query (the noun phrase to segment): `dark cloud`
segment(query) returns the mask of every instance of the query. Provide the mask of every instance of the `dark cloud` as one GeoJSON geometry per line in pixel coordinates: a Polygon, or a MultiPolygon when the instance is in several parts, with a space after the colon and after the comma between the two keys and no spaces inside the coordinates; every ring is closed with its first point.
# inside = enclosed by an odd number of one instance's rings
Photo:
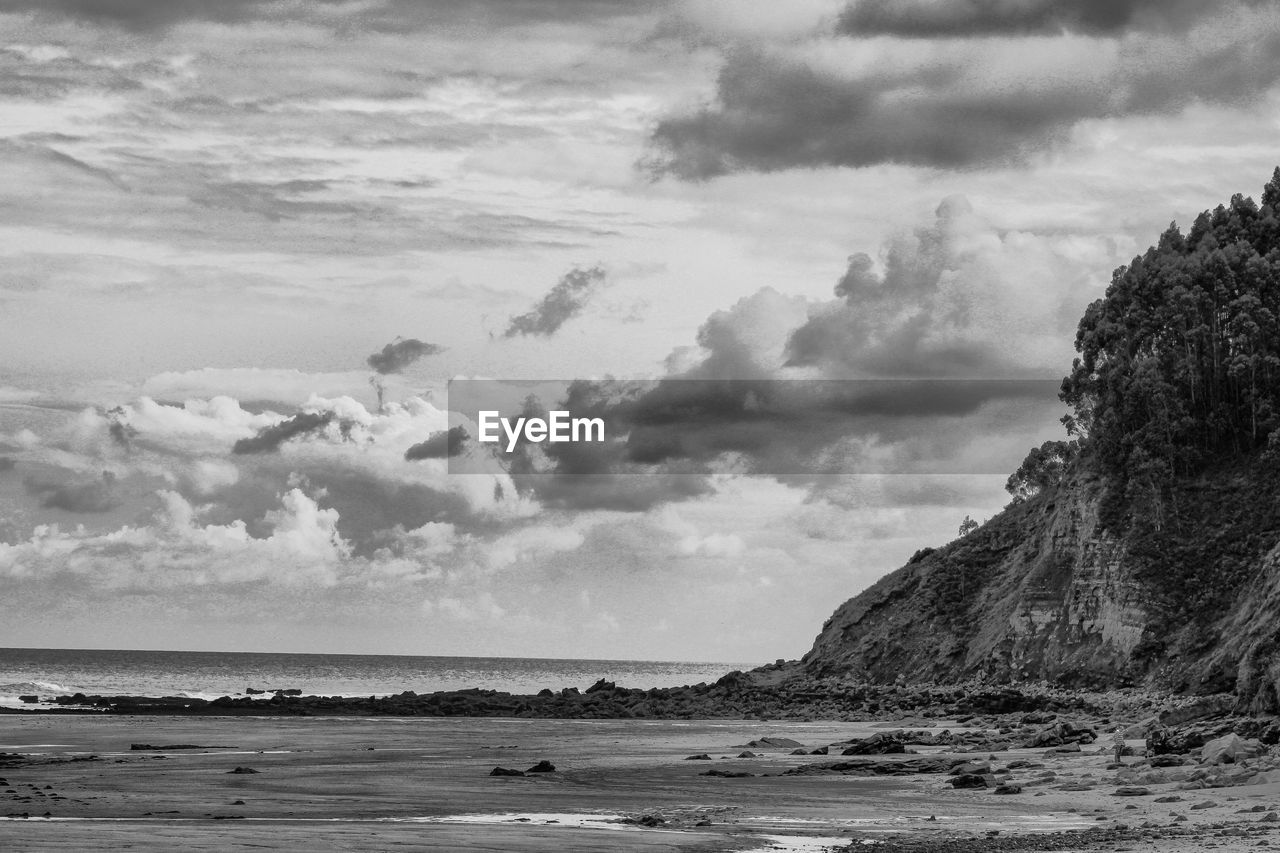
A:
{"type": "Polygon", "coordinates": [[[605,271],[597,266],[587,269],[576,268],[565,274],[534,309],[524,314],[512,317],[503,337],[511,338],[520,335],[551,336],[567,321],[581,312],[588,301],[605,279],[605,271]]]}
{"type": "Polygon", "coordinates": [[[24,480],[24,486],[27,492],[38,500],[42,507],[48,509],[59,509],[75,513],[103,513],[111,511],[120,505],[121,499],[118,493],[115,476],[108,472],[104,472],[98,480],[65,482],[41,477],[29,477],[24,480]]]}
{"type": "MultiPolygon", "coordinates": [[[[1280,80],[1280,33],[1273,21],[1219,38],[1185,42],[1165,37],[1127,45],[1113,54],[1101,54],[1086,40],[1065,44],[1046,68],[1037,67],[1034,44],[1025,46],[1026,75],[991,74],[992,51],[1012,50],[1016,40],[993,48],[976,44],[890,71],[876,66],[845,74],[815,69],[803,59],[781,57],[749,48],[730,52],[719,74],[714,103],[689,114],[670,116],[657,123],[651,138],[654,153],[641,164],[656,176],[670,175],[687,180],[703,180],[738,172],[772,172],[796,168],[863,167],[887,163],[955,169],[1016,162],[1059,142],[1082,120],[1176,113],[1197,102],[1243,104],[1253,102],[1280,80]],[[1063,64],[1062,52],[1079,54],[1077,65],[1063,64]]],[[[1012,62],[1013,52],[999,58],[1012,62]]]]}
{"type": "Polygon", "coordinates": [[[366,363],[379,374],[388,374],[399,373],[421,358],[442,352],[444,348],[438,345],[415,339],[399,339],[384,346],[382,350],[369,356],[366,363]]]}
{"type": "Polygon", "coordinates": [[[263,428],[254,437],[238,440],[233,447],[233,453],[239,455],[275,452],[284,442],[316,431],[328,425],[335,417],[331,411],[318,413],[302,412],[271,426],[263,428]]]}
{"type": "Polygon", "coordinates": [[[125,412],[122,407],[115,407],[107,413],[109,423],[108,428],[108,434],[117,445],[126,450],[131,449],[133,441],[138,436],[138,431],[124,420],[125,412]]]}
{"type": "Polygon", "coordinates": [[[410,447],[406,452],[404,458],[408,461],[428,459],[443,459],[459,455],[463,450],[466,443],[470,436],[466,429],[461,426],[456,426],[446,430],[438,431],[425,440],[410,447]]]}
{"type": "Polygon", "coordinates": [[[1207,2],[1203,0],[856,0],[841,13],[837,26],[839,32],[854,36],[888,35],[915,38],[943,38],[987,35],[1080,33],[1100,35],[1118,35],[1137,29],[1184,31],[1198,18],[1220,13],[1223,8],[1238,5],[1234,2],[1207,2]]]}

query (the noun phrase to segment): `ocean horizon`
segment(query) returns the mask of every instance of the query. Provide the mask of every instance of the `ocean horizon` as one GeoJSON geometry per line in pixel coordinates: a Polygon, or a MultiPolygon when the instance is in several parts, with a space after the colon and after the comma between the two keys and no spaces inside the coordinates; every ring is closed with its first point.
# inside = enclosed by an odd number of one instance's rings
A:
{"type": "Polygon", "coordinates": [[[535,693],[542,689],[585,688],[602,678],[632,688],[672,687],[713,681],[731,670],[752,668],[758,663],[357,654],[86,649],[0,648],[0,705],[17,706],[21,695],[36,695],[45,698],[77,693],[109,695],[184,696],[209,699],[246,694],[248,690],[298,689],[305,695],[359,696],[481,688],[517,693],[535,693]]]}

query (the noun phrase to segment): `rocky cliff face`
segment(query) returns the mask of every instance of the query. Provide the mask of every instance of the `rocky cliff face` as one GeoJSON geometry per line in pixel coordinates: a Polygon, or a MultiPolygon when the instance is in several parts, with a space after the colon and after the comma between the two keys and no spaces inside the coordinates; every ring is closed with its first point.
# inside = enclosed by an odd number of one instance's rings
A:
{"type": "Polygon", "coordinates": [[[870,679],[949,682],[976,677],[999,681],[1047,681],[1073,687],[1145,686],[1192,693],[1236,690],[1243,704],[1255,710],[1280,709],[1280,508],[1275,489],[1237,471],[1202,477],[1169,497],[1159,525],[1142,524],[1122,513],[1104,525],[1105,492],[1100,482],[1077,472],[1055,489],[1010,507],[976,531],[937,550],[928,549],[835,611],[802,661],[806,674],[870,679]]]}

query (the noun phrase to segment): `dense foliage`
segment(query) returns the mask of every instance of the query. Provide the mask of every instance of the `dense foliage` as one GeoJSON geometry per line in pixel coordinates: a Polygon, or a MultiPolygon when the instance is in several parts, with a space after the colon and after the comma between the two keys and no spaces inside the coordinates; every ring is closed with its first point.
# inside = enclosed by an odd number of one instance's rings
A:
{"type": "Polygon", "coordinates": [[[1104,297],[1090,305],[1079,325],[1076,346],[1080,354],[1062,385],[1061,398],[1075,410],[1066,420],[1069,432],[1087,438],[1086,446],[1105,474],[1120,475],[1137,487],[1165,482],[1173,475],[1195,470],[1210,458],[1244,454],[1264,445],[1269,435],[1280,426],[1280,209],[1280,171],[1278,167],[1263,193],[1261,206],[1237,194],[1228,205],[1201,214],[1185,236],[1172,224],[1156,245],[1116,272],[1104,297]]]}
{"type": "Polygon", "coordinates": [[[1029,452],[1020,466],[1006,481],[1005,487],[1015,501],[1021,501],[1038,494],[1045,489],[1058,484],[1062,479],[1070,463],[1077,457],[1078,445],[1075,441],[1047,441],[1029,452]]]}

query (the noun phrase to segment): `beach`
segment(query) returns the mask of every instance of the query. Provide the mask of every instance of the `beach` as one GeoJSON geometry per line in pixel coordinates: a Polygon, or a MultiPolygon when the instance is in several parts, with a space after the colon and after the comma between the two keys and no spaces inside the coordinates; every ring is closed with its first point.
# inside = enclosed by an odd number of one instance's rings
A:
{"type": "MultiPolygon", "coordinates": [[[[1253,849],[1280,839],[1272,809],[1280,802],[1280,783],[1191,792],[1153,784],[1143,796],[1118,796],[1108,750],[1096,744],[1071,753],[1016,748],[995,754],[994,764],[1011,765],[1022,790],[1010,796],[951,787],[946,774],[863,776],[823,772],[782,775],[799,767],[837,764],[840,756],[792,755],[796,748],[761,745],[764,738],[796,740],[806,751],[892,730],[889,723],[726,720],[528,720],[457,718],[207,717],[42,714],[4,716],[0,725],[0,847],[7,850],[76,849],[303,849],[820,851],[855,843],[887,850],[1113,849],[1118,838],[1130,850],[1253,849]],[[497,767],[526,771],[545,760],[556,770],[508,777],[489,775],[497,767]],[[1036,839],[1067,838],[1071,846],[1033,846],[1036,839]]],[[[941,750],[921,747],[913,755],[879,756],[885,762],[942,755],[941,750]]],[[[918,724],[964,733],[966,727],[932,719],[918,724]]]]}

